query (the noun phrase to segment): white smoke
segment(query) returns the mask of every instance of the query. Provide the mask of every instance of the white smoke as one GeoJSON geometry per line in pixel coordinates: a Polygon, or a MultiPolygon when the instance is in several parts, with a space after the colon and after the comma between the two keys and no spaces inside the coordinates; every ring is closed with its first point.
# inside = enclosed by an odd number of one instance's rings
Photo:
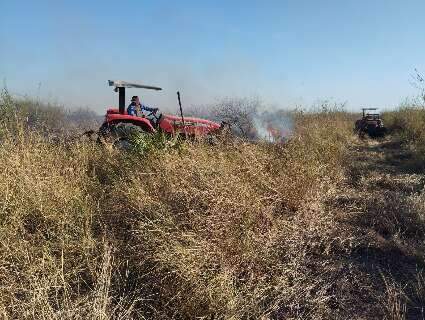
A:
{"type": "Polygon", "coordinates": [[[284,142],[289,139],[292,134],[293,130],[293,120],[289,112],[282,110],[276,110],[272,111],[265,111],[261,113],[257,112],[253,118],[253,123],[257,132],[257,138],[269,142],[284,142]]]}
{"type": "Polygon", "coordinates": [[[275,142],[275,138],[272,136],[271,132],[267,130],[267,124],[259,117],[254,117],[253,119],[253,123],[255,127],[257,136],[258,139],[267,141],[268,142],[275,142]]]}
{"type": "Polygon", "coordinates": [[[204,117],[219,122],[223,121],[231,125],[232,131],[236,135],[249,140],[261,140],[271,142],[284,142],[292,135],[293,129],[293,121],[291,111],[280,109],[270,106],[266,106],[258,97],[242,98],[231,98],[227,97],[217,101],[217,103],[212,105],[196,106],[185,109],[185,113],[193,116],[204,117]]]}

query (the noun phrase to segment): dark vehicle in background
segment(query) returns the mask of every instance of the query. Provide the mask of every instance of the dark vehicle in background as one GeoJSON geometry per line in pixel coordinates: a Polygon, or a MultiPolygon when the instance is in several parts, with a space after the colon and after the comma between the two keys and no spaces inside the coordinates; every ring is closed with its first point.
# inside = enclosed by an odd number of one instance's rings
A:
{"type": "Polygon", "coordinates": [[[383,137],[387,133],[387,129],[385,127],[382,119],[379,113],[376,112],[377,108],[362,108],[362,118],[355,122],[355,130],[362,138],[366,134],[373,138],[378,137],[383,137]],[[374,112],[368,112],[372,110],[374,112]]]}

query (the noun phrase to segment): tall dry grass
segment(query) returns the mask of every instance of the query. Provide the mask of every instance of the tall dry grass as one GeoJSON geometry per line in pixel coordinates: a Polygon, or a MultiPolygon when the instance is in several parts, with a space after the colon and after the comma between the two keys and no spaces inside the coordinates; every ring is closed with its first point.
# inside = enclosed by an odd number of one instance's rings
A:
{"type": "MultiPolygon", "coordinates": [[[[295,129],[292,139],[284,145],[227,141],[214,146],[196,143],[183,143],[177,148],[165,144],[160,148],[152,146],[125,153],[87,142],[59,143],[26,128],[13,113],[1,127],[0,169],[0,312],[4,318],[117,319],[145,318],[168,319],[233,319],[362,318],[402,313],[404,300],[394,298],[399,309],[384,311],[381,300],[391,294],[377,293],[386,286],[379,285],[350,259],[362,240],[361,232],[328,208],[327,200],[334,195],[345,176],[347,147],[353,138],[351,117],[344,113],[331,111],[312,114],[294,113],[295,129]]],[[[416,286],[419,297],[423,291],[423,280],[416,286]]],[[[388,292],[395,292],[396,285],[388,281],[388,292]]],[[[15,102],[2,100],[2,110],[15,102]]]]}
{"type": "Polygon", "coordinates": [[[86,130],[97,129],[100,125],[103,117],[86,108],[68,109],[60,105],[42,102],[38,100],[28,97],[16,99],[11,96],[5,88],[0,93],[0,121],[10,129],[18,122],[28,130],[35,131],[46,136],[57,136],[55,137],[73,136],[86,130]]]}
{"type": "Polygon", "coordinates": [[[416,155],[419,161],[417,162],[423,162],[425,159],[425,106],[406,104],[401,106],[398,110],[384,113],[383,117],[386,124],[395,136],[396,134],[401,142],[409,146],[416,155]]]}

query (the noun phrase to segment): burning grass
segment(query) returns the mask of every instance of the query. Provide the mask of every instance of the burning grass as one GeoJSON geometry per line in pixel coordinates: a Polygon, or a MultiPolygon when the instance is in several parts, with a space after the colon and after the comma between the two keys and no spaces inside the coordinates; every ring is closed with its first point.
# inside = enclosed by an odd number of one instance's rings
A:
{"type": "MultiPolygon", "coordinates": [[[[361,318],[408,314],[406,298],[400,278],[375,278],[375,273],[367,271],[361,263],[364,238],[372,218],[344,211],[343,204],[333,205],[338,189],[346,183],[348,166],[348,144],[354,140],[351,134],[352,121],[345,113],[326,112],[296,116],[293,138],[285,145],[228,141],[215,146],[185,143],[178,147],[144,148],[142,153],[121,153],[91,143],[53,144],[35,132],[29,132],[17,127],[18,134],[10,135],[10,129],[3,131],[1,148],[0,216],[0,311],[5,318],[82,318],[86,319],[131,318],[231,318],[235,319],[330,318],[361,318]],[[366,226],[357,223],[359,215],[366,226]]],[[[415,290],[422,296],[423,281],[419,279],[415,290]]],[[[410,240],[422,238],[413,231],[410,240]]]]}

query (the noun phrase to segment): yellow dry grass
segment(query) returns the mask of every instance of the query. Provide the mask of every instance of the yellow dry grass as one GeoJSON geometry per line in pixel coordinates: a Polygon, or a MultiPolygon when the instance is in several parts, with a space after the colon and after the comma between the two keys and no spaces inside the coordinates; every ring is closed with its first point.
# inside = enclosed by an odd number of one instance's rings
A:
{"type": "MultiPolygon", "coordinates": [[[[145,154],[119,152],[88,142],[58,143],[16,126],[3,127],[0,152],[0,313],[4,319],[115,319],[150,318],[163,319],[257,319],[402,318],[417,311],[423,300],[423,278],[419,272],[402,270],[416,275],[408,288],[404,278],[390,275],[381,261],[366,259],[377,252],[367,251],[369,247],[382,249],[384,257],[386,248],[405,248],[407,243],[424,240],[419,227],[414,228],[405,220],[406,232],[401,234],[398,227],[390,230],[390,239],[383,239],[381,227],[402,220],[390,210],[382,211],[382,219],[372,215],[367,203],[354,201],[361,184],[365,177],[353,167],[351,144],[361,145],[351,133],[352,117],[343,112],[297,115],[294,137],[285,145],[227,141],[215,146],[186,142],[179,148],[153,148],[145,154]]],[[[422,200],[411,198],[418,210],[407,217],[418,224],[422,200]]],[[[405,249],[408,257],[421,256],[405,249]]],[[[398,187],[393,178],[387,184],[398,187]]],[[[415,266],[407,260],[402,266],[415,266]]]]}

